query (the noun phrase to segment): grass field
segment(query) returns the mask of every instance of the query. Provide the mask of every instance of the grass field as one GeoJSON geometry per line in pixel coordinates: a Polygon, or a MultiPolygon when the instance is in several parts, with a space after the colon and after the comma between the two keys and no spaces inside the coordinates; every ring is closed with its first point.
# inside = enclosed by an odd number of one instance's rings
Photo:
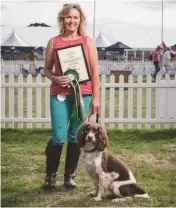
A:
{"type": "MultiPolygon", "coordinates": [[[[2,129],[2,149],[1,147],[2,156],[1,169],[2,167],[1,180],[2,184],[1,189],[1,206],[4,207],[108,207],[136,207],[140,206],[145,207],[176,207],[176,147],[176,130],[154,131],[126,131],[110,130],[108,131],[109,141],[109,145],[108,149],[121,158],[130,168],[136,177],[138,184],[144,188],[149,193],[150,199],[135,199],[113,204],[110,200],[106,200],[99,202],[95,202],[89,199],[87,195],[92,189],[93,187],[89,180],[79,167],[76,172],[77,189],[68,191],[64,188],[60,187],[54,191],[50,192],[43,191],[41,187],[45,174],[45,160],[44,149],[50,135],[50,131],[45,129],[37,130],[32,130],[2,129]]],[[[65,147],[62,155],[58,178],[62,180],[63,178],[65,151],[65,147]]]]}

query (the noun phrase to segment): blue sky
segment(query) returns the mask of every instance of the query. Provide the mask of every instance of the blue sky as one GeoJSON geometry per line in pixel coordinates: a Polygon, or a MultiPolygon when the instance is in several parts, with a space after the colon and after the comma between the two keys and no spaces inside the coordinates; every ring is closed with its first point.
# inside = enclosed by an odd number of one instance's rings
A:
{"type": "MultiPolygon", "coordinates": [[[[112,42],[118,39],[118,33],[120,38],[124,37],[123,36],[123,31],[124,29],[124,34],[132,31],[133,37],[137,41],[136,37],[141,33],[136,31],[142,31],[141,35],[145,34],[146,38],[152,42],[156,45],[161,37],[161,0],[152,1],[148,0],[145,1],[139,0],[134,1],[134,0],[123,1],[119,0],[110,0],[106,1],[96,0],[95,32],[96,36],[101,30],[112,42]],[[137,32],[135,36],[133,30],[137,32]]],[[[14,27],[21,26],[25,26],[31,23],[38,22],[44,22],[52,26],[56,26],[56,17],[58,12],[62,7],[63,3],[71,3],[72,1],[59,1],[61,0],[49,1],[44,0],[42,1],[22,0],[18,1],[10,0],[3,0],[1,3],[1,18],[2,16],[1,25],[14,27]]],[[[176,43],[176,27],[175,21],[176,1],[164,1],[164,19],[163,23],[164,27],[164,39],[168,44],[172,44],[176,43]]],[[[88,34],[92,35],[94,1],[90,0],[86,1],[82,1],[73,1],[80,4],[86,13],[88,24],[88,34]]]]}

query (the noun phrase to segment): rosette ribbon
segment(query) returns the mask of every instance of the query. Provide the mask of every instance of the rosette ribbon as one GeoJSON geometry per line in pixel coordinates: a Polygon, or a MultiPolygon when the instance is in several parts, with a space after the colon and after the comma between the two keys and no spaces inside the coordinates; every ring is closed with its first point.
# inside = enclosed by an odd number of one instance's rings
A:
{"type": "Polygon", "coordinates": [[[76,70],[74,70],[70,69],[66,71],[65,70],[64,75],[67,75],[70,79],[71,80],[70,85],[73,89],[74,93],[75,103],[74,101],[71,117],[73,118],[77,118],[78,121],[83,119],[86,118],[86,110],[83,98],[81,92],[79,82],[79,75],[76,70]]]}

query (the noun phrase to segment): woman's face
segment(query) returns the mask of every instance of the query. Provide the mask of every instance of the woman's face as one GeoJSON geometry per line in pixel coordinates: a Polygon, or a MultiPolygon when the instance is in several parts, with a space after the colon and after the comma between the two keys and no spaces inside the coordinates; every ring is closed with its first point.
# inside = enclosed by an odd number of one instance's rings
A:
{"type": "Polygon", "coordinates": [[[73,32],[77,31],[80,23],[80,14],[78,10],[74,8],[71,8],[68,13],[64,19],[64,27],[66,31],[73,32]]]}

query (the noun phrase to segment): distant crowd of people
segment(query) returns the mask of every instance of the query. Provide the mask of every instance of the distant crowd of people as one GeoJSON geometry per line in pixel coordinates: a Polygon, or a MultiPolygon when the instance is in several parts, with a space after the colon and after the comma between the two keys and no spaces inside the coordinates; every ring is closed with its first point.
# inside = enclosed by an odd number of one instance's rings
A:
{"type": "Polygon", "coordinates": [[[164,50],[161,46],[157,46],[155,50],[156,51],[152,51],[149,56],[149,60],[152,61],[155,66],[155,71],[153,75],[153,78],[156,78],[156,76],[161,69],[162,65],[163,66],[165,71],[164,74],[168,73],[171,66],[171,63],[172,55],[176,55],[176,52],[171,52],[171,48],[169,47],[164,48],[164,50]]]}

